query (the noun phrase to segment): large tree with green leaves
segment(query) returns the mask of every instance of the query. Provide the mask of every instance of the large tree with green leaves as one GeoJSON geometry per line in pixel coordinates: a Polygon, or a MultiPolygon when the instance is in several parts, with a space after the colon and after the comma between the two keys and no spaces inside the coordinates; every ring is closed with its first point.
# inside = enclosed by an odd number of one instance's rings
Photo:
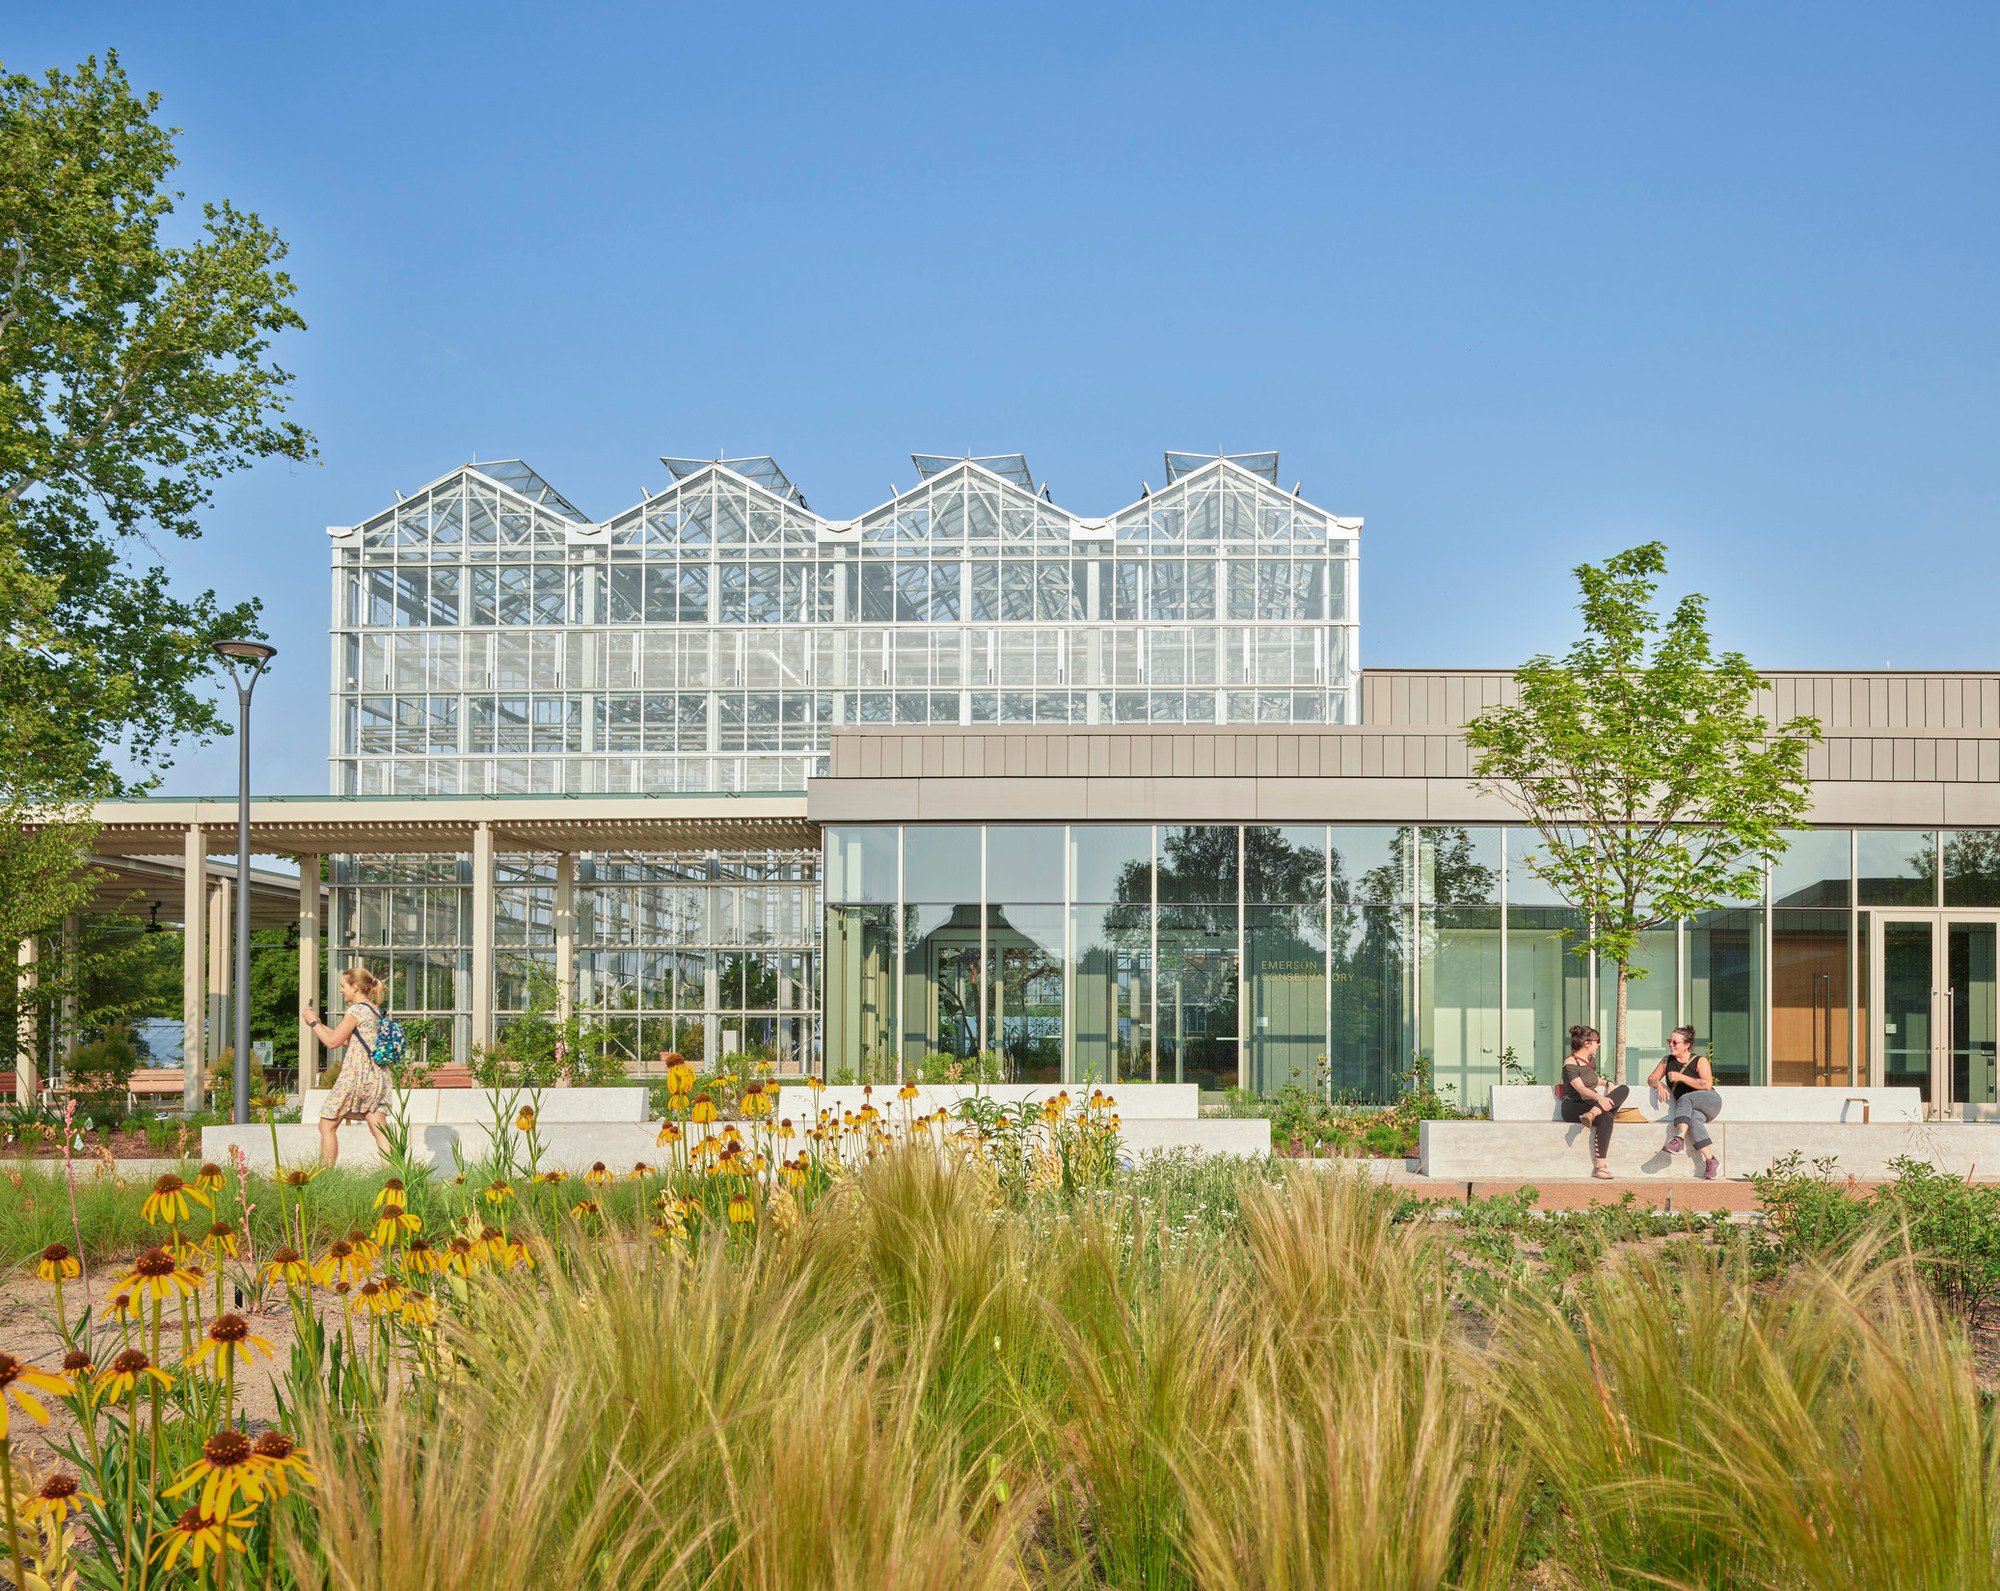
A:
{"type": "MultiPolygon", "coordinates": [[[[209,643],[226,634],[257,634],[257,606],[174,589],[160,547],[197,534],[216,480],[263,458],[310,459],[313,439],[284,416],[292,377],[269,358],[277,334],[300,326],[280,238],[255,215],[218,201],[189,215],[172,187],[177,130],[157,121],[158,96],[134,92],[114,54],[40,76],[0,72],[0,947],[41,935],[88,900],[89,802],[157,778],[177,744],[227,731],[207,685],[216,668],[209,643]]],[[[54,1000],[64,973],[48,962],[39,1000],[54,1000]]],[[[0,980],[0,1009],[12,1017],[12,979],[0,980]]]]}
{"type": "Polygon", "coordinates": [[[1656,541],[1576,569],[1584,634],[1562,659],[1538,655],[1516,672],[1517,700],[1480,713],[1465,728],[1477,788],[1497,795],[1523,814],[1540,836],[1527,865],[1585,917],[1575,952],[1616,963],[1616,1077],[1625,1077],[1629,982],[1645,970],[1631,965],[1642,932],[1761,892],[1763,868],[1785,850],[1784,830],[1803,821],[1810,803],[1807,750],[1821,735],[1817,719],[1799,717],[1775,726],[1756,710],[1764,682],[1740,653],[1713,649],[1703,597],[1685,595],[1664,622],[1655,599],[1666,564],[1665,547],[1656,541]]]}

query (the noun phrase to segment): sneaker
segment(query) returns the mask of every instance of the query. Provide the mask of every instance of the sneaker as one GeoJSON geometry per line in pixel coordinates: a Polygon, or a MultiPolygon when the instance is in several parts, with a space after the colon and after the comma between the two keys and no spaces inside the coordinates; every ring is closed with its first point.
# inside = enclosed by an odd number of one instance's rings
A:
{"type": "Polygon", "coordinates": [[[1705,1161],[1700,1174],[1703,1180],[1715,1180],[1719,1175],[1719,1158],[1710,1155],[1705,1161]]]}
{"type": "Polygon", "coordinates": [[[1677,1135],[1667,1140],[1663,1147],[1663,1152],[1669,1154],[1677,1154],[1684,1148],[1684,1140],[1682,1136],[1677,1135]]]}

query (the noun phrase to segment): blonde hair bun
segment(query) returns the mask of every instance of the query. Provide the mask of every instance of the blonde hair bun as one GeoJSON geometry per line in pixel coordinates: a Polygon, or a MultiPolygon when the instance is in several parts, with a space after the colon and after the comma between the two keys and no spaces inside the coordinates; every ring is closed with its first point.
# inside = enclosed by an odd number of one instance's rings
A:
{"type": "Polygon", "coordinates": [[[361,997],[373,1003],[377,1003],[382,989],[381,981],[365,965],[353,964],[343,972],[342,977],[361,997]]]}

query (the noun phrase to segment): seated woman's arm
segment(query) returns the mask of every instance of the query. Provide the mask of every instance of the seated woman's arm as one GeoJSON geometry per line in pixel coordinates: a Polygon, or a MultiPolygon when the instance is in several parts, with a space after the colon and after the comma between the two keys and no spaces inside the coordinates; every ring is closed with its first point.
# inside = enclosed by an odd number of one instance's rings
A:
{"type": "Polygon", "coordinates": [[[1646,1079],[1648,1087],[1656,1093],[1663,1088],[1669,1073],[1671,1058],[1663,1057],[1646,1079]]]}
{"type": "Polygon", "coordinates": [[[1703,1055],[1696,1058],[1693,1064],[1685,1070],[1684,1074],[1688,1082],[1700,1090],[1711,1090],[1714,1085],[1712,1066],[1708,1056],[1703,1055]]]}

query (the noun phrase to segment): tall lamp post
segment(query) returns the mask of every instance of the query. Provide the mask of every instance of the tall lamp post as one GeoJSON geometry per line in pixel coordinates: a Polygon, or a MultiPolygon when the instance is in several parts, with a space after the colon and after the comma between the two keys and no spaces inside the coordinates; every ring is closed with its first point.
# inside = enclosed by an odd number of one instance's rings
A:
{"type": "Polygon", "coordinates": [[[249,863],[250,851],[250,774],[249,731],[251,698],[255,685],[277,649],[260,641],[228,640],[214,643],[213,650],[225,660],[237,692],[240,708],[239,749],[238,852],[235,937],[233,1122],[240,1125],[249,1123],[250,985],[251,932],[249,863]]]}

